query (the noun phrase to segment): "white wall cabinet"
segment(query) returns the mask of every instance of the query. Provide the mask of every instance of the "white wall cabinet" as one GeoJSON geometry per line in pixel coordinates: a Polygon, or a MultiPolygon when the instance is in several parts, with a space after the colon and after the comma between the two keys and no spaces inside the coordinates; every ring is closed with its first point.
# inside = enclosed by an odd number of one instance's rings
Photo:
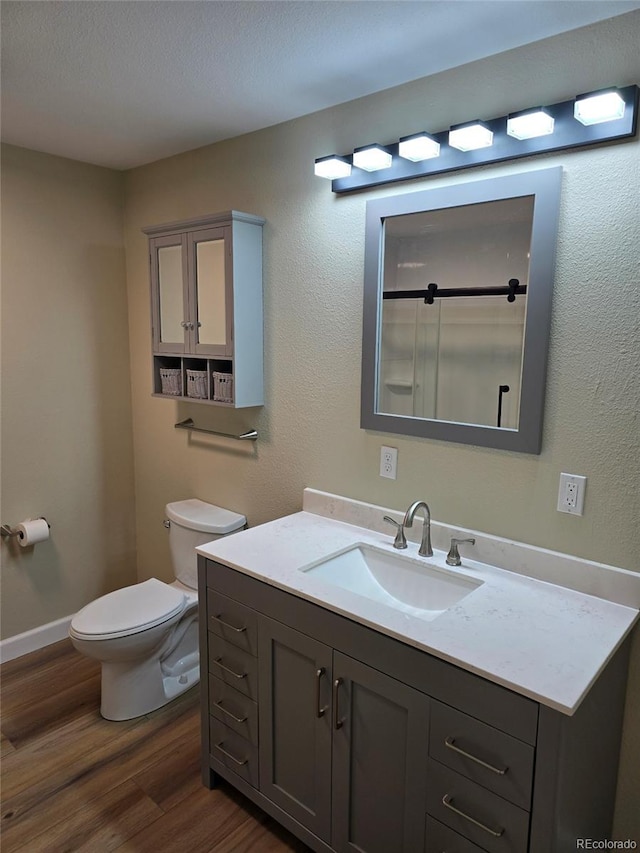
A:
{"type": "Polygon", "coordinates": [[[228,211],[220,214],[143,228],[148,237],[151,291],[153,366],[153,395],[158,396],[233,407],[259,406],[263,404],[262,228],[265,220],[260,217],[235,211],[228,211]]]}

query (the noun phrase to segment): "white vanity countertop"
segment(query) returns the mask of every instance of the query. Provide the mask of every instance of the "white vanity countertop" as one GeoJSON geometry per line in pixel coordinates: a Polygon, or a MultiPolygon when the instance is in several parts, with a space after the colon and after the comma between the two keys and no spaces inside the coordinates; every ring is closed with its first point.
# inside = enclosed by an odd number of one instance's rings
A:
{"type": "Polygon", "coordinates": [[[480,587],[430,622],[320,580],[300,570],[357,544],[367,544],[419,560],[416,543],[410,542],[407,551],[395,551],[392,546],[393,536],[331,518],[303,511],[201,546],[197,553],[373,628],[571,716],[637,619],[638,609],[468,559],[461,548],[463,565],[457,569],[446,566],[445,552],[434,550],[435,562],[445,570],[484,582],[480,587]]]}

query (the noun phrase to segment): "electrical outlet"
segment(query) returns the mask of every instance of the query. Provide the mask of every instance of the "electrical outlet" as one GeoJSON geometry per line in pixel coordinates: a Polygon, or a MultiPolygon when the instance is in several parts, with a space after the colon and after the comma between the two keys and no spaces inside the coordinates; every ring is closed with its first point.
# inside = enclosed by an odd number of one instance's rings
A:
{"type": "Polygon", "coordinates": [[[564,473],[561,473],[559,487],[557,509],[558,511],[576,515],[583,515],[584,498],[587,478],[583,476],[564,473]]]}
{"type": "Polygon", "coordinates": [[[380,456],[380,476],[386,478],[393,479],[397,479],[397,466],[398,452],[397,448],[382,446],[380,456]]]}

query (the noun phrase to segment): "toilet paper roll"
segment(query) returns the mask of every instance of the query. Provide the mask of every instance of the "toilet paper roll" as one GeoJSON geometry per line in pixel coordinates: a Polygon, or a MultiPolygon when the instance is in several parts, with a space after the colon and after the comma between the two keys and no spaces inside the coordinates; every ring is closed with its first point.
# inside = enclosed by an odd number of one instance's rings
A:
{"type": "Polygon", "coordinates": [[[49,526],[47,522],[44,518],[26,520],[16,526],[18,543],[22,547],[32,546],[49,538],[49,526]]]}

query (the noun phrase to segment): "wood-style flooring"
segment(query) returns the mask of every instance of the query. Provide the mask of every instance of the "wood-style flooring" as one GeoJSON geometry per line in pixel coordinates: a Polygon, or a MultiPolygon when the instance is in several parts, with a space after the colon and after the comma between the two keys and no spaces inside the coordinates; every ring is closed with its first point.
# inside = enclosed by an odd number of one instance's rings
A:
{"type": "Polygon", "coordinates": [[[66,640],[0,666],[2,699],[1,738],[1,807],[0,842],[3,853],[68,853],[72,851],[138,853],[269,853],[307,853],[308,849],[225,782],[211,792],[201,784],[199,764],[200,737],[198,688],[194,688],[165,707],[139,719],[118,723],[105,721],[99,714],[100,686],[100,664],[80,656],[66,640]]]}

